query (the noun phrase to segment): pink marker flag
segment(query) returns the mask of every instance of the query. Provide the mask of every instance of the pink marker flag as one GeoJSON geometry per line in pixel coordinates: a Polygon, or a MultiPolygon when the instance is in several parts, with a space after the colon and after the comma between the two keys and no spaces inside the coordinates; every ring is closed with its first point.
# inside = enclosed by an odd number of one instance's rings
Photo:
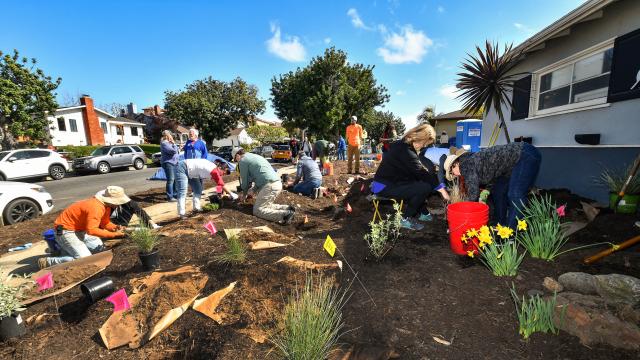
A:
{"type": "Polygon", "coordinates": [[[365,191],[365,186],[364,182],[361,186],[360,191],[363,192],[365,191]]]}
{"type": "Polygon", "coordinates": [[[117,312],[130,309],[131,307],[125,290],[124,288],[115,292],[105,299],[106,301],[111,302],[114,306],[113,312],[117,312]]]}
{"type": "Polygon", "coordinates": [[[556,211],[559,217],[564,217],[566,215],[565,212],[566,208],[566,204],[557,208],[556,211]]]}
{"type": "Polygon", "coordinates": [[[215,226],[211,220],[203,226],[212,234],[210,235],[215,235],[217,232],[217,230],[215,226]]]}
{"type": "Polygon", "coordinates": [[[223,192],[223,187],[219,185],[217,186],[216,187],[216,192],[219,194],[223,192]]]}
{"type": "Polygon", "coordinates": [[[346,206],[346,211],[350,213],[352,212],[352,209],[349,203],[347,203],[346,206]]]}
{"type": "Polygon", "coordinates": [[[48,289],[54,287],[53,274],[49,272],[45,274],[36,279],[35,280],[38,285],[38,287],[37,291],[40,292],[48,289]]]}

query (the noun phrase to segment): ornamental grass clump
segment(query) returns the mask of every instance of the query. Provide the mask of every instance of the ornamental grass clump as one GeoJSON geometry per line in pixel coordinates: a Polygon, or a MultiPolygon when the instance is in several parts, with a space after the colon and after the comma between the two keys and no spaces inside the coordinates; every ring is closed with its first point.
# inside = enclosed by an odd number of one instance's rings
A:
{"type": "Polygon", "coordinates": [[[281,331],[273,341],[277,350],[283,358],[295,360],[305,360],[326,359],[336,345],[344,325],[342,318],[342,309],[347,300],[346,293],[336,288],[328,281],[320,277],[315,283],[312,275],[308,273],[303,290],[296,289],[294,293],[290,296],[281,321],[281,331]]]}
{"type": "Polygon", "coordinates": [[[246,255],[247,251],[244,243],[237,235],[233,235],[228,238],[226,244],[227,248],[225,252],[215,257],[214,260],[218,262],[224,264],[237,264],[244,263],[246,259],[246,255]]]}
{"type": "Polygon", "coordinates": [[[158,234],[148,227],[143,226],[131,233],[129,236],[139,249],[139,252],[143,254],[148,254],[152,252],[158,244],[159,238],[158,234]]]}
{"type": "MultiPolygon", "coordinates": [[[[31,281],[27,281],[24,285],[20,286],[13,286],[3,281],[4,282],[0,282],[0,319],[6,318],[18,312],[25,310],[21,302],[23,300],[22,291],[27,287],[32,285],[34,283],[31,281]]],[[[6,281],[9,281],[13,276],[9,276],[6,281]]]]}
{"type": "Polygon", "coordinates": [[[532,198],[522,211],[525,220],[528,224],[528,231],[519,233],[516,237],[517,241],[530,253],[532,257],[552,261],[560,254],[560,250],[568,240],[563,230],[560,219],[564,214],[564,205],[556,209],[556,204],[552,202],[551,197],[549,195],[542,197],[537,196],[532,198]]]}
{"type": "MultiPolygon", "coordinates": [[[[513,276],[517,275],[517,271],[526,253],[519,254],[518,245],[512,238],[514,235],[514,230],[508,227],[504,227],[499,224],[495,228],[491,228],[485,225],[478,230],[474,229],[469,229],[463,236],[461,240],[465,243],[472,242],[476,245],[480,260],[486,267],[490,269],[495,276],[513,276]]],[[[528,225],[523,221],[518,221],[518,231],[525,231],[528,225]]],[[[467,251],[467,256],[474,257],[476,251],[471,250],[467,251]]]]}
{"type": "MultiPolygon", "coordinates": [[[[516,308],[519,324],[519,334],[526,340],[534,333],[538,332],[558,334],[558,330],[554,322],[554,314],[556,306],[556,294],[554,293],[553,297],[546,300],[537,295],[531,296],[527,300],[523,294],[521,300],[518,296],[514,287],[512,287],[511,294],[516,308]]],[[[565,311],[566,307],[563,307],[562,314],[560,321],[563,321],[565,311]]]]}
{"type": "Polygon", "coordinates": [[[386,219],[381,220],[377,223],[373,221],[370,224],[370,233],[366,234],[364,238],[368,245],[371,253],[377,260],[380,260],[392,249],[400,235],[402,216],[400,208],[398,204],[393,204],[394,214],[393,216],[387,215],[386,219]]]}

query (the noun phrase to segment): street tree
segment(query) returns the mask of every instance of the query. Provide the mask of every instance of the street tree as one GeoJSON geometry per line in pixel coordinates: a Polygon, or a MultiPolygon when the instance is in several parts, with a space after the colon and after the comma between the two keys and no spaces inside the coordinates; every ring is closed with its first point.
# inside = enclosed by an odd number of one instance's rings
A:
{"type": "Polygon", "coordinates": [[[50,125],[46,115],[54,113],[58,106],[54,92],[60,84],[61,78],[54,80],[49,76],[45,75],[44,71],[35,67],[37,62],[35,58],[29,59],[25,57],[20,58],[19,52],[15,49],[12,55],[0,53],[0,143],[3,149],[13,149],[17,143],[17,137],[22,136],[32,142],[49,140],[49,134],[47,128],[50,125]]]}
{"type": "Polygon", "coordinates": [[[253,125],[246,129],[248,134],[253,140],[257,142],[261,145],[282,141],[289,134],[285,128],[279,126],[253,125]]]}
{"type": "Polygon", "coordinates": [[[165,115],[170,118],[178,120],[180,123],[197,128],[205,141],[208,142],[228,136],[230,131],[240,124],[247,126],[253,124],[257,115],[262,114],[265,109],[265,101],[258,97],[258,88],[254,85],[248,84],[239,77],[229,82],[225,82],[208,77],[202,80],[198,80],[186,86],[184,90],[165,92],[165,115]]]}
{"type": "Polygon", "coordinates": [[[432,121],[432,120],[436,115],[435,109],[435,105],[429,105],[424,108],[421,113],[417,116],[417,120],[419,124],[427,123],[431,124],[432,126],[436,126],[435,125],[432,121]]]}
{"type": "Polygon", "coordinates": [[[360,117],[370,112],[376,107],[388,102],[389,96],[385,87],[378,84],[373,74],[374,66],[365,66],[361,64],[351,64],[347,62],[347,53],[332,47],[325,50],[324,55],[313,58],[307,66],[273,78],[271,92],[273,106],[276,114],[283,122],[283,126],[289,130],[297,128],[306,129],[313,134],[323,137],[330,135],[336,135],[343,131],[348,122],[348,118],[353,115],[360,117]]]}
{"type": "Polygon", "coordinates": [[[358,122],[367,130],[369,138],[375,142],[373,143],[378,143],[383,134],[387,124],[391,123],[394,124],[398,136],[401,136],[406,130],[406,128],[400,117],[397,116],[390,111],[382,111],[374,110],[362,116],[362,120],[358,122]]]}

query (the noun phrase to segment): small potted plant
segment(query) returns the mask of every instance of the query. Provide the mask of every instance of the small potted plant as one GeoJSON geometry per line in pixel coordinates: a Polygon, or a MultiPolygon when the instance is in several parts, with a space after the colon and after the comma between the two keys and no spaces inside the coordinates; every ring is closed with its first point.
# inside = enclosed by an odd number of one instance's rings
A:
{"type": "Polygon", "coordinates": [[[6,340],[15,337],[24,335],[26,332],[26,327],[19,313],[20,311],[24,310],[21,303],[21,287],[17,286],[12,286],[3,282],[0,282],[0,340],[6,340]]]}
{"type": "Polygon", "coordinates": [[[139,257],[145,271],[153,270],[159,268],[159,255],[158,250],[156,247],[159,239],[158,234],[148,227],[140,227],[140,228],[131,233],[130,237],[138,247],[139,251],[139,257]]]}
{"type": "Polygon", "coordinates": [[[609,188],[610,194],[610,208],[617,212],[627,214],[634,214],[637,210],[638,203],[640,200],[640,175],[637,173],[633,173],[633,166],[629,166],[625,171],[617,171],[605,168],[597,182],[609,188]],[[624,196],[620,198],[619,195],[625,183],[631,176],[629,183],[624,192],[624,196]]]}

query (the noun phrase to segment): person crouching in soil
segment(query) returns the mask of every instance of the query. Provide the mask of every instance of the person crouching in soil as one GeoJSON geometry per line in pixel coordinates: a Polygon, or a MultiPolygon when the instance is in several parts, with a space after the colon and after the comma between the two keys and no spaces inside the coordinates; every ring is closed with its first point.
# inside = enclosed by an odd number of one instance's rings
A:
{"type": "Polygon", "coordinates": [[[270,221],[277,222],[281,224],[291,224],[295,213],[295,208],[291,206],[280,204],[276,204],[275,200],[282,190],[282,183],[277,174],[266,159],[256,154],[251,153],[247,153],[241,148],[237,148],[232,151],[232,159],[238,163],[238,167],[241,177],[240,185],[243,191],[239,198],[241,202],[245,200],[251,189],[256,196],[253,208],[253,214],[258,217],[270,221]],[[254,187],[250,188],[253,182],[254,187]]]}
{"type": "Polygon", "coordinates": [[[491,196],[493,200],[495,217],[498,223],[514,229],[522,207],[528,204],[527,194],[530,188],[534,183],[540,168],[541,154],[534,146],[524,142],[517,142],[504,145],[497,145],[472,154],[465,151],[457,151],[456,154],[447,156],[443,166],[448,180],[458,179],[460,188],[464,194],[467,201],[479,201],[480,185],[491,185],[491,196]]]}
{"type": "Polygon", "coordinates": [[[301,194],[306,196],[310,196],[314,199],[316,199],[320,196],[321,192],[320,186],[322,185],[322,175],[315,161],[304,153],[300,153],[297,165],[296,175],[292,192],[301,194]]]}
{"type": "Polygon", "coordinates": [[[222,172],[218,170],[216,164],[206,159],[187,159],[179,162],[176,171],[176,185],[178,197],[177,206],[179,217],[183,219],[186,215],[186,199],[188,186],[191,186],[193,197],[193,211],[198,212],[202,211],[200,199],[203,191],[203,180],[210,179],[215,182],[217,187],[219,187],[233,198],[236,197],[235,194],[226,188],[222,176],[222,172]]]}
{"type": "Polygon", "coordinates": [[[449,197],[444,185],[438,181],[437,175],[434,171],[430,171],[423,166],[418,156],[418,152],[423,148],[433,143],[435,139],[435,129],[426,123],[415,127],[407,132],[402,139],[391,143],[376,172],[372,186],[372,191],[378,195],[399,200],[404,200],[402,227],[413,230],[421,230],[424,226],[417,221],[431,221],[431,217],[425,206],[426,199],[432,192],[437,191],[448,201],[449,197]]]}
{"type": "Polygon", "coordinates": [[[122,188],[117,186],[109,186],[104,190],[97,193],[94,197],[74,203],[63,211],[54,221],[55,239],[61,249],[61,256],[38,258],[38,264],[41,269],[58,264],[89,256],[104,250],[102,239],[111,239],[124,237],[123,227],[113,224],[110,220],[111,211],[116,208],[131,201],[122,188]]]}

